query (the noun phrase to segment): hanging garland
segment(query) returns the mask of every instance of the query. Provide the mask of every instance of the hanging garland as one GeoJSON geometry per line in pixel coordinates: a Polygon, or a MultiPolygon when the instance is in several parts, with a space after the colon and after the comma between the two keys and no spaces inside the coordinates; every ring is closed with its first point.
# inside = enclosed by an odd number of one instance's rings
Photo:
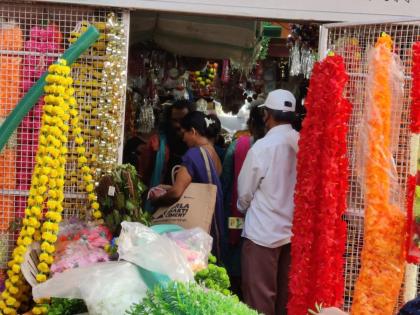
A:
{"type": "Polygon", "coordinates": [[[413,55],[412,79],[412,86],[411,95],[412,101],[411,105],[410,112],[411,121],[410,128],[413,133],[420,133],[420,42],[414,43],[412,51],[413,55]]]}
{"type": "Polygon", "coordinates": [[[104,64],[103,74],[103,79],[101,83],[101,98],[99,102],[100,117],[99,124],[99,151],[96,169],[103,173],[111,174],[114,166],[117,162],[118,152],[120,141],[122,113],[122,101],[125,94],[125,87],[126,89],[125,78],[126,74],[125,69],[126,60],[125,53],[125,34],[124,25],[117,18],[114,13],[110,13],[107,22],[107,37],[108,43],[106,49],[106,60],[104,64]]]}
{"type": "MultiPolygon", "coordinates": [[[[70,102],[75,101],[72,97],[73,92],[69,87],[73,80],[68,76],[71,69],[65,66],[65,61],[60,61],[60,64],[49,66],[50,75],[46,78],[47,85],[44,91],[49,94],[45,96],[45,104],[43,109],[42,126],[40,130],[39,143],[36,159],[36,164],[29,193],[28,206],[25,210],[25,216],[22,222],[23,226],[17,241],[17,247],[13,250],[12,258],[8,264],[10,268],[7,272],[8,278],[5,283],[6,288],[1,295],[0,308],[4,314],[17,314],[17,310],[21,305],[22,300],[27,300],[28,296],[24,296],[28,289],[20,269],[21,265],[24,260],[23,256],[34,240],[41,241],[41,247],[40,262],[38,266],[39,272],[36,276],[37,281],[42,282],[46,280],[52,260],[52,255],[55,250],[54,245],[57,238],[58,225],[61,220],[62,208],[65,166],[67,149],[66,147],[68,127],[67,122],[69,118],[68,110],[70,102]],[[41,228],[41,222],[43,214],[44,202],[48,199],[46,203],[47,211],[44,222],[41,228]]],[[[34,307],[34,314],[42,314],[45,310],[41,307],[34,307]]]]}
{"type": "MultiPolygon", "coordinates": [[[[83,105],[80,109],[81,113],[80,118],[80,127],[82,131],[83,142],[88,143],[87,139],[91,139],[90,145],[87,145],[85,155],[88,160],[88,164],[91,165],[93,173],[92,174],[94,180],[98,180],[99,176],[96,166],[99,143],[99,138],[100,134],[98,129],[99,121],[99,114],[100,110],[98,107],[99,100],[101,96],[101,86],[100,82],[102,78],[102,72],[104,65],[103,60],[96,60],[96,56],[101,58],[105,55],[106,41],[105,39],[106,23],[94,21],[92,24],[101,32],[99,39],[87,53],[91,58],[83,63],[78,62],[73,64],[72,71],[74,79],[75,91],[75,95],[78,103],[83,105]]],[[[74,43],[87,29],[91,23],[82,20],[76,27],[74,31],[70,33],[69,43],[74,43]]],[[[79,183],[83,180],[75,168],[66,173],[72,183],[79,183]]],[[[77,156],[77,152],[73,152],[71,147],[69,152],[77,156]]]]}
{"type": "Polygon", "coordinates": [[[410,165],[410,173],[407,179],[407,223],[408,235],[406,244],[407,256],[407,262],[415,264],[420,263],[420,205],[415,203],[416,184],[418,173],[418,153],[420,130],[420,41],[413,44],[412,52],[413,54],[412,77],[412,84],[411,95],[412,101],[410,111],[410,119],[411,117],[410,128],[412,133],[411,138],[410,154],[411,158],[410,165]]]}
{"type": "Polygon", "coordinates": [[[402,71],[397,68],[392,50],[392,38],[384,33],[378,40],[369,57],[369,76],[367,86],[368,93],[367,105],[368,109],[367,130],[367,151],[364,155],[367,157],[364,168],[365,208],[365,225],[364,242],[361,260],[361,270],[356,284],[351,314],[355,315],[366,314],[378,314],[385,315],[392,314],[398,299],[404,272],[405,250],[404,242],[406,229],[405,224],[405,215],[401,209],[390,201],[391,197],[391,189],[396,179],[392,178],[393,171],[392,156],[392,122],[393,76],[402,71]],[[396,73],[391,71],[397,69],[396,73]]]}
{"type": "MultiPolygon", "coordinates": [[[[21,272],[21,265],[29,246],[35,241],[40,242],[40,248],[37,281],[42,282],[46,281],[50,272],[50,267],[54,259],[55,245],[63,211],[65,166],[67,161],[69,122],[72,128],[72,133],[78,155],[78,162],[85,184],[85,189],[88,194],[91,213],[94,218],[100,218],[101,214],[94,190],[92,172],[84,155],[85,151],[83,138],[81,136],[80,120],[72,86],[73,80],[70,76],[70,68],[66,64],[66,60],[59,60],[58,64],[51,65],[48,70],[49,74],[46,78],[45,92],[42,121],[40,132],[38,150],[35,159],[36,163],[31,183],[28,200],[28,206],[25,210],[25,216],[22,222],[22,228],[17,241],[17,245],[8,264],[9,269],[7,272],[8,278],[5,283],[5,291],[1,293],[0,308],[3,314],[16,314],[23,302],[28,302],[30,290],[21,272]],[[44,206],[47,210],[43,217],[44,206]]],[[[48,310],[42,305],[37,305],[32,310],[33,314],[44,314],[48,310]]]]}
{"type": "Polygon", "coordinates": [[[343,256],[345,249],[346,227],[342,217],[346,209],[346,199],[348,170],[348,163],[346,155],[346,139],[348,128],[348,123],[352,106],[343,96],[343,89],[348,79],[342,57],[338,56],[329,56],[324,61],[316,63],[311,79],[306,103],[307,113],[300,135],[298,156],[294,220],[293,224],[292,253],[289,288],[291,296],[288,306],[289,315],[306,315],[309,309],[317,303],[326,306],[341,306],[342,302],[344,285],[343,270],[344,263],[343,256]]]}

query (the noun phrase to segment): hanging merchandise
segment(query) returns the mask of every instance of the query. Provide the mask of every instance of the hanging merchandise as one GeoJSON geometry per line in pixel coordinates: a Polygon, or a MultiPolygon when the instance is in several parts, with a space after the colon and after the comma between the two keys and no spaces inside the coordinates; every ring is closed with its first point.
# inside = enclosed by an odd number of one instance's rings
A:
{"type": "Polygon", "coordinates": [[[342,217],[346,209],[346,196],[348,185],[348,160],[346,156],[348,127],[352,106],[343,96],[343,91],[348,79],[345,69],[345,65],[341,56],[328,56],[324,61],[315,64],[313,74],[310,81],[308,95],[305,103],[307,112],[300,135],[297,168],[297,181],[295,191],[295,208],[292,232],[291,264],[289,285],[291,297],[288,304],[288,314],[293,315],[304,315],[317,304],[340,307],[343,303],[344,275],[343,269],[344,265],[343,256],[345,252],[346,225],[342,217]]]}
{"type": "Polygon", "coordinates": [[[410,173],[407,180],[407,209],[408,235],[406,249],[407,247],[407,261],[411,263],[418,264],[420,263],[420,202],[416,199],[420,198],[420,187],[417,183],[417,178],[419,178],[420,166],[419,146],[420,130],[420,42],[416,42],[413,46],[412,85],[411,91],[410,124],[410,129],[412,133],[411,138],[411,144],[410,153],[411,157],[410,168],[410,173]]]}
{"type": "Polygon", "coordinates": [[[196,92],[197,96],[203,97],[206,96],[210,96],[214,94],[216,90],[214,85],[215,83],[215,79],[217,78],[217,74],[218,64],[214,63],[208,62],[206,66],[203,70],[199,71],[192,72],[190,78],[193,90],[196,92]]]}
{"type": "Polygon", "coordinates": [[[223,83],[227,83],[229,81],[230,77],[229,71],[230,71],[229,61],[228,59],[224,59],[223,62],[221,78],[221,80],[223,83]]]}
{"type": "Polygon", "coordinates": [[[290,52],[289,62],[290,66],[290,75],[293,76],[297,76],[302,73],[300,72],[302,71],[301,58],[300,47],[298,43],[295,43],[291,49],[290,52]]]}
{"type": "MultiPolygon", "coordinates": [[[[14,218],[14,197],[9,193],[16,188],[16,170],[20,163],[16,164],[16,156],[17,142],[16,133],[14,133],[4,150],[0,154],[0,190],[5,190],[4,194],[0,196],[0,201],[2,216],[2,222],[0,222],[0,232],[7,232],[14,218]]],[[[20,82],[21,78],[20,73],[21,61],[21,57],[11,55],[0,55],[0,125],[13,109],[20,97],[20,82]]],[[[10,51],[21,51],[23,47],[23,36],[22,31],[18,25],[12,22],[8,23],[0,21],[0,49],[10,51]]],[[[8,244],[4,244],[4,247],[0,245],[1,250],[8,248],[8,244]]],[[[1,279],[0,283],[4,283],[1,279]]]]}
{"type": "Polygon", "coordinates": [[[303,76],[307,79],[309,79],[311,75],[314,64],[316,60],[316,58],[314,54],[311,49],[304,47],[301,50],[301,69],[303,76]]]}
{"type": "MultiPolygon", "coordinates": [[[[100,32],[100,38],[86,53],[93,58],[80,63],[78,62],[74,63],[72,67],[72,75],[74,79],[75,94],[77,103],[81,105],[80,118],[80,126],[86,147],[86,156],[88,160],[88,165],[92,166],[94,180],[98,180],[99,177],[98,170],[96,169],[98,157],[99,139],[100,134],[99,132],[100,110],[98,106],[101,95],[101,86],[102,74],[104,63],[100,58],[105,55],[105,33],[106,23],[94,21],[92,23],[100,32]],[[94,139],[89,143],[86,139],[94,139]]],[[[66,180],[76,184],[83,181],[77,171],[77,161],[72,159],[77,157],[77,152],[74,151],[74,146],[69,147],[71,155],[69,164],[67,167],[66,180]]],[[[75,42],[87,29],[92,24],[86,21],[80,21],[70,35],[67,41],[71,44],[75,42]]],[[[77,193],[77,185],[73,185],[73,192],[77,193]]]]}
{"type": "Polygon", "coordinates": [[[403,103],[395,101],[401,91],[403,75],[402,68],[392,50],[393,43],[391,37],[383,33],[368,55],[369,75],[367,81],[367,101],[366,120],[359,129],[365,132],[365,145],[362,155],[364,176],[362,177],[365,197],[364,242],[361,257],[361,269],[356,283],[351,311],[352,315],[373,314],[392,315],[397,303],[403,279],[405,262],[406,215],[398,202],[394,198],[394,192],[399,190],[397,175],[393,158],[393,137],[399,137],[395,130],[394,114],[403,103]]]}
{"type": "Polygon", "coordinates": [[[413,133],[420,134],[420,42],[416,42],[413,46],[412,51],[413,56],[412,79],[413,79],[411,95],[412,99],[410,110],[410,118],[411,122],[410,124],[410,128],[413,133]]]}
{"type": "MultiPolygon", "coordinates": [[[[40,282],[45,281],[49,272],[49,267],[53,260],[54,244],[57,238],[58,227],[63,209],[62,203],[64,198],[63,188],[67,148],[66,147],[68,127],[67,123],[70,117],[68,113],[70,104],[75,101],[72,95],[74,91],[70,87],[73,81],[69,76],[70,68],[65,65],[65,61],[60,61],[60,65],[52,65],[49,69],[50,74],[46,79],[47,84],[44,111],[40,133],[38,150],[36,157],[36,163],[28,199],[28,207],[25,211],[25,216],[22,222],[23,226],[17,241],[17,246],[13,252],[12,258],[8,264],[9,268],[6,289],[1,295],[0,308],[4,314],[15,314],[23,301],[27,300],[26,294],[29,288],[25,283],[20,268],[23,261],[23,256],[34,240],[41,241],[41,250],[40,261],[36,278],[40,282]],[[45,215],[46,220],[42,223],[44,203],[46,204],[47,211],[45,215]]],[[[34,314],[44,313],[43,309],[35,307],[34,314]]]]}
{"type": "Polygon", "coordinates": [[[99,101],[98,114],[99,135],[98,140],[98,158],[96,162],[96,170],[99,175],[111,173],[114,166],[117,162],[121,131],[122,119],[122,100],[125,94],[126,85],[125,80],[126,75],[125,70],[126,59],[125,54],[126,44],[124,35],[125,31],[123,23],[118,21],[114,13],[109,13],[107,24],[107,37],[108,41],[106,49],[106,60],[104,64],[103,75],[103,79],[101,83],[101,97],[99,101]]]}
{"type": "MultiPolygon", "coordinates": [[[[50,22],[47,26],[35,26],[30,29],[28,39],[25,43],[25,50],[32,54],[25,54],[21,71],[22,80],[21,84],[22,92],[26,93],[41,76],[47,70],[48,66],[54,62],[55,58],[48,54],[62,53],[62,35],[57,26],[50,22]]],[[[35,164],[35,156],[38,145],[38,136],[41,125],[42,108],[44,104],[44,100],[41,97],[38,102],[34,107],[24,118],[18,129],[18,151],[17,153],[19,166],[16,171],[17,183],[17,190],[22,191],[28,191],[30,187],[31,177],[35,164]]],[[[16,211],[19,216],[23,216],[26,205],[26,197],[22,196],[16,196],[15,201],[16,211]]]]}
{"type": "Polygon", "coordinates": [[[155,117],[152,104],[148,101],[146,99],[142,105],[141,104],[139,109],[138,128],[138,132],[143,133],[149,133],[154,129],[155,123],[155,117]]]}

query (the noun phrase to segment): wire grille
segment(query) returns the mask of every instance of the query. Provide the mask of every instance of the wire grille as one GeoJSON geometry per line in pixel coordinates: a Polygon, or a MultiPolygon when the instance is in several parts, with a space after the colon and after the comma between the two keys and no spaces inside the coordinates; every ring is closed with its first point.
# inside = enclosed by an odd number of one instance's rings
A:
{"type": "MultiPolygon", "coordinates": [[[[74,85],[82,116],[83,129],[88,155],[97,150],[94,139],[98,138],[99,132],[97,125],[99,90],[102,70],[105,57],[106,40],[104,27],[109,12],[108,8],[67,5],[50,5],[17,1],[1,1],[0,6],[0,123],[5,119],[28,89],[33,85],[50,64],[55,61],[84,27],[90,23],[98,27],[103,33],[98,42],[76,61],[73,70],[74,85]]],[[[5,263],[13,248],[19,226],[19,219],[23,216],[34,164],[41,119],[43,101],[42,97],[24,119],[14,135],[0,154],[0,270],[5,269],[5,263]]],[[[79,216],[87,203],[81,179],[77,172],[77,163],[73,144],[70,139],[65,188],[64,216],[79,216]]],[[[123,12],[113,10],[121,21],[123,12]]],[[[124,102],[121,98],[121,112],[124,102]]],[[[0,287],[2,281],[0,271],[0,287]]]]}
{"type": "Polygon", "coordinates": [[[358,179],[358,168],[356,163],[358,135],[362,121],[364,106],[367,92],[365,88],[367,75],[367,51],[373,46],[381,32],[387,32],[394,39],[394,51],[401,59],[404,72],[404,90],[402,100],[402,110],[400,118],[395,119],[399,125],[399,135],[396,133],[394,158],[398,175],[399,188],[392,198],[402,209],[406,210],[405,198],[406,194],[406,182],[410,166],[410,141],[409,118],[410,94],[411,87],[412,45],[415,41],[420,40],[420,22],[393,24],[377,24],[350,26],[334,26],[328,27],[328,48],[343,56],[349,76],[349,81],[346,87],[346,93],[353,106],[353,110],[350,122],[350,128],[348,136],[348,147],[350,167],[348,201],[348,210],[345,216],[348,226],[348,230],[346,250],[345,281],[345,309],[350,310],[354,288],[360,268],[360,257],[363,244],[363,236],[364,198],[361,184],[358,179]]]}

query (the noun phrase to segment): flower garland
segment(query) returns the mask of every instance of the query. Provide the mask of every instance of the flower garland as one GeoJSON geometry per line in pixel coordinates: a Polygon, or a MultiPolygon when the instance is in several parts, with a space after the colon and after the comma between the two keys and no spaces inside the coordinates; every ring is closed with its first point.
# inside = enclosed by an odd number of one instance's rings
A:
{"type": "Polygon", "coordinates": [[[417,178],[413,175],[408,175],[407,182],[407,222],[408,236],[406,241],[407,261],[409,263],[418,264],[420,261],[420,250],[419,246],[420,240],[420,235],[419,224],[417,223],[416,216],[414,212],[414,199],[416,186],[416,182],[417,178]]]}
{"type": "MultiPolygon", "coordinates": [[[[5,314],[16,314],[23,301],[30,300],[26,294],[29,288],[25,283],[20,268],[27,250],[34,240],[41,242],[41,252],[39,256],[39,263],[37,267],[39,272],[36,276],[37,282],[42,282],[47,279],[55,250],[54,244],[57,240],[58,226],[62,218],[64,194],[64,179],[67,149],[67,138],[70,105],[74,105],[75,101],[73,96],[74,90],[69,86],[74,82],[70,76],[70,69],[66,64],[66,60],[60,60],[58,64],[50,65],[49,74],[46,78],[47,85],[45,87],[46,96],[44,98],[45,104],[43,108],[42,125],[40,131],[38,150],[36,156],[36,164],[33,175],[28,200],[28,206],[25,210],[25,216],[22,222],[23,226],[17,240],[17,245],[8,264],[10,268],[7,272],[8,278],[5,283],[6,289],[1,293],[0,310],[5,314]],[[47,210],[43,221],[43,214],[44,202],[47,210]]],[[[34,314],[43,314],[48,310],[43,306],[37,306],[32,309],[34,314]]]]}
{"type": "MultiPolygon", "coordinates": [[[[99,206],[94,190],[96,181],[98,180],[98,171],[96,168],[100,134],[98,129],[99,113],[98,103],[100,96],[100,81],[102,77],[103,61],[94,59],[94,61],[88,61],[84,63],[74,63],[72,67],[73,72],[75,91],[75,95],[79,104],[83,104],[80,109],[80,114],[78,114],[77,108],[71,109],[73,127],[71,136],[76,146],[70,148],[70,157],[76,159],[69,169],[66,178],[71,183],[76,184],[82,182],[85,190],[88,194],[88,200],[90,204],[90,217],[96,219],[100,219],[102,215],[98,210],[99,206]],[[79,171],[75,167],[77,164],[79,171]]],[[[92,23],[101,33],[99,40],[93,45],[91,49],[87,52],[92,59],[96,57],[105,55],[105,31],[106,23],[96,21],[92,23]]],[[[88,27],[90,23],[86,21],[82,21],[70,35],[68,42],[71,43],[75,42],[88,27]]]]}
{"type": "Polygon", "coordinates": [[[85,190],[88,195],[88,199],[90,211],[89,216],[90,218],[99,219],[103,216],[102,215],[99,209],[99,204],[97,201],[97,197],[94,191],[95,185],[93,176],[93,172],[88,163],[87,157],[85,156],[86,150],[84,146],[85,141],[82,135],[82,130],[80,126],[81,120],[77,106],[77,102],[75,101],[70,103],[70,111],[69,111],[71,120],[70,120],[72,128],[71,132],[75,145],[75,150],[78,156],[77,161],[80,172],[84,185],[83,185],[85,190]]]}
{"type": "Polygon", "coordinates": [[[348,123],[352,106],[343,96],[344,87],[348,79],[342,56],[328,56],[324,61],[316,63],[311,77],[306,104],[307,112],[300,135],[297,168],[297,182],[296,186],[292,246],[292,256],[289,285],[291,297],[288,304],[288,315],[306,315],[309,309],[318,302],[326,306],[341,306],[343,297],[344,282],[343,273],[346,232],[346,225],[342,218],[346,208],[347,176],[348,163],[346,155],[346,137],[348,129],[348,123]]]}
{"type": "Polygon", "coordinates": [[[106,60],[103,71],[103,79],[101,83],[101,98],[99,102],[99,107],[101,114],[99,125],[100,134],[98,159],[96,168],[103,173],[111,174],[113,168],[117,161],[121,130],[122,110],[122,102],[124,98],[126,85],[125,80],[126,73],[124,69],[126,64],[125,51],[126,44],[125,41],[125,32],[124,25],[117,18],[114,13],[110,13],[107,22],[107,35],[106,60]]]}
{"type": "MultiPolygon", "coordinates": [[[[22,93],[26,93],[48,68],[48,65],[53,64],[56,59],[47,53],[58,53],[62,52],[62,35],[58,27],[53,22],[46,26],[33,26],[29,31],[29,37],[25,44],[25,51],[30,52],[34,52],[34,54],[26,54],[23,58],[21,73],[22,80],[15,80],[21,84],[22,93]],[[46,54],[42,56],[36,53],[41,53],[46,54]]],[[[43,98],[40,98],[37,103],[23,119],[18,129],[18,140],[19,144],[17,153],[19,166],[16,171],[17,183],[16,189],[22,191],[29,191],[31,182],[31,175],[35,165],[35,156],[38,145],[38,136],[41,125],[42,108],[44,104],[43,98]]],[[[26,207],[27,198],[24,196],[15,196],[15,211],[20,217],[24,217],[24,211],[26,207]]]]}
{"type": "Polygon", "coordinates": [[[361,258],[361,270],[356,284],[351,314],[355,315],[366,314],[378,314],[385,315],[392,314],[396,304],[403,279],[405,258],[405,215],[401,209],[390,202],[390,192],[395,180],[392,176],[392,145],[391,141],[392,129],[392,103],[393,93],[392,84],[394,74],[393,69],[402,72],[397,66],[392,50],[392,38],[384,33],[378,40],[369,57],[369,75],[367,87],[369,92],[367,102],[368,109],[367,130],[367,147],[364,179],[365,183],[365,224],[364,243],[361,258]]]}
{"type": "Polygon", "coordinates": [[[413,44],[412,52],[413,56],[412,77],[412,86],[411,95],[412,101],[410,111],[410,117],[411,119],[410,128],[413,133],[420,133],[420,41],[413,44]]]}

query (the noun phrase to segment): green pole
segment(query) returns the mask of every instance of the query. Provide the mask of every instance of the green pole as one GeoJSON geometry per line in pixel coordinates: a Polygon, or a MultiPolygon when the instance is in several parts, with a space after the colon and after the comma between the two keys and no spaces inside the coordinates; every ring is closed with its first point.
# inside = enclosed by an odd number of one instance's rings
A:
{"type": "MultiPolygon", "coordinates": [[[[7,143],[10,137],[24,118],[44,93],[45,79],[49,71],[46,71],[38,80],[19,102],[13,111],[8,116],[0,127],[0,152],[7,143]]],[[[99,31],[93,26],[89,26],[89,28],[80,36],[78,40],[67,49],[60,58],[66,60],[69,66],[100,37],[99,31]]]]}

